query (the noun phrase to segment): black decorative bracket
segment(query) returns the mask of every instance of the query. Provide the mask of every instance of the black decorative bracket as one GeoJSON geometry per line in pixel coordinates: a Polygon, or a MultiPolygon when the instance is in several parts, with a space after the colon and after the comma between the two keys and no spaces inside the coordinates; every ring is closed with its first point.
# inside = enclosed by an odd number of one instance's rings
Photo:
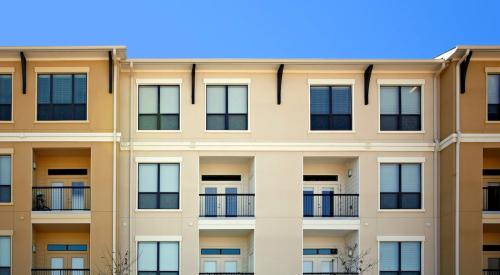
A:
{"type": "Polygon", "coordinates": [[[26,60],[25,56],[23,52],[20,52],[21,63],[22,77],[22,93],[25,94],[26,94],[26,60]]]}
{"type": "Polygon", "coordinates": [[[364,73],[364,104],[367,105],[369,104],[369,94],[370,82],[373,68],[373,64],[369,64],[364,73]]]}
{"type": "Polygon", "coordinates": [[[466,80],[468,68],[472,55],[472,51],[469,51],[468,55],[467,56],[464,61],[460,64],[460,93],[463,94],[465,93],[466,80]]]}
{"type": "Polygon", "coordinates": [[[113,93],[113,85],[114,80],[113,76],[114,72],[113,55],[113,53],[114,52],[110,51],[108,53],[108,70],[109,82],[108,80],[109,86],[109,92],[110,94],[113,93]]]}
{"type": "Polygon", "coordinates": [[[191,103],[194,104],[195,104],[195,94],[196,76],[196,64],[194,64],[192,65],[191,76],[191,103]]]}
{"type": "Polygon", "coordinates": [[[281,103],[281,97],[282,83],[282,79],[284,67],[284,64],[281,64],[278,69],[277,74],[277,104],[280,105],[281,103]]]}

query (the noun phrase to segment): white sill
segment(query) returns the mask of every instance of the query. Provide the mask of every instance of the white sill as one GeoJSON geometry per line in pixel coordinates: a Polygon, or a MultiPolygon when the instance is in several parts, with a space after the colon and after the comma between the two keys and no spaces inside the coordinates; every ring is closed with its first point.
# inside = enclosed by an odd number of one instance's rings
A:
{"type": "Polygon", "coordinates": [[[166,212],[164,213],[173,212],[182,212],[182,209],[137,209],[136,207],[135,212],[145,213],[150,212],[166,212]]]}
{"type": "Polygon", "coordinates": [[[379,207],[378,212],[383,213],[401,213],[410,213],[412,212],[417,213],[421,213],[425,212],[425,209],[380,209],[379,207]]]}
{"type": "Polygon", "coordinates": [[[500,124],[500,120],[496,121],[494,121],[486,120],[485,123],[490,124],[500,124]]]}
{"type": "Polygon", "coordinates": [[[35,120],[34,123],[43,124],[78,124],[82,124],[89,123],[89,120],[55,120],[41,121],[35,120]]]}
{"type": "Polygon", "coordinates": [[[381,134],[425,134],[425,130],[417,131],[384,131],[378,130],[378,133],[381,134]]]}
{"type": "Polygon", "coordinates": [[[308,133],[311,134],[346,134],[356,133],[356,130],[308,130],[308,133]]]}
{"type": "Polygon", "coordinates": [[[2,202],[1,204],[0,202],[0,206],[12,206],[15,204],[12,202],[2,202]]]}
{"type": "Polygon", "coordinates": [[[205,128],[204,132],[207,133],[251,133],[251,131],[249,130],[206,130],[205,128]]]}
{"type": "Polygon", "coordinates": [[[0,121],[0,124],[12,124],[15,122],[12,120],[8,121],[0,121]]]}
{"type": "Polygon", "coordinates": [[[182,130],[136,130],[136,133],[182,133],[182,130]]]}

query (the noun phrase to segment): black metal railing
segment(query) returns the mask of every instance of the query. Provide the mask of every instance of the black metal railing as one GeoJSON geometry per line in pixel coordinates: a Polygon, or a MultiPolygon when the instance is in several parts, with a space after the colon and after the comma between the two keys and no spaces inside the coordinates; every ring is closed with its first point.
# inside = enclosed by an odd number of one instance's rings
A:
{"type": "Polygon", "coordinates": [[[210,272],[206,273],[207,272],[203,273],[199,273],[199,275],[252,275],[255,273],[251,272],[210,272]]]}
{"type": "Polygon", "coordinates": [[[500,275],[500,269],[483,269],[482,274],[485,275],[500,275]]]}
{"type": "Polygon", "coordinates": [[[32,187],[32,211],[57,211],[80,210],[89,211],[91,199],[90,194],[90,187],[86,186],[81,186],[77,187],[73,186],[65,186],[61,187],[32,187]]]}
{"type": "Polygon", "coordinates": [[[359,198],[359,194],[303,194],[303,213],[304,217],[358,217],[359,215],[358,202],[359,198]]]}
{"type": "Polygon", "coordinates": [[[306,272],[308,273],[303,273],[303,275],[358,275],[359,273],[341,272],[306,272]]]}
{"type": "Polygon", "coordinates": [[[32,269],[31,274],[34,275],[90,275],[90,269],[32,269]]]}
{"type": "Polygon", "coordinates": [[[500,186],[489,186],[487,187],[483,187],[483,211],[500,211],[500,186]]]}
{"type": "Polygon", "coordinates": [[[200,194],[200,217],[254,217],[254,194],[200,194]]]}

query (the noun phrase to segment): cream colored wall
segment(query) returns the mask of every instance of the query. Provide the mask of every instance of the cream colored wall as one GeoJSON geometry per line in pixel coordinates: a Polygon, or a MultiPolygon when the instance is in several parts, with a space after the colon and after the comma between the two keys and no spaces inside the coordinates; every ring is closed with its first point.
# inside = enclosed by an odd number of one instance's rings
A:
{"type": "MultiPolygon", "coordinates": [[[[200,251],[198,252],[200,259],[200,269],[201,267],[201,258],[205,257],[200,254],[202,249],[207,248],[236,248],[240,249],[240,255],[236,256],[241,260],[241,272],[248,272],[254,268],[250,266],[249,257],[250,254],[253,250],[253,243],[251,243],[251,237],[252,233],[249,233],[249,236],[232,236],[228,237],[208,236],[204,236],[200,235],[199,244],[200,242],[200,251]]],[[[204,256],[210,258],[222,258],[227,257],[223,255],[219,256],[209,255],[204,256]]],[[[233,255],[228,257],[234,257],[233,255]]]]}
{"type": "Polygon", "coordinates": [[[89,234],[88,232],[47,232],[38,232],[34,229],[36,237],[33,242],[36,248],[36,253],[33,253],[34,264],[33,268],[51,268],[51,257],[60,257],[64,258],[65,268],[71,268],[71,257],[83,257],[85,262],[85,267],[89,266],[90,245],[89,234]],[[47,244],[86,244],[88,250],[84,252],[57,252],[47,251],[47,244]]]}

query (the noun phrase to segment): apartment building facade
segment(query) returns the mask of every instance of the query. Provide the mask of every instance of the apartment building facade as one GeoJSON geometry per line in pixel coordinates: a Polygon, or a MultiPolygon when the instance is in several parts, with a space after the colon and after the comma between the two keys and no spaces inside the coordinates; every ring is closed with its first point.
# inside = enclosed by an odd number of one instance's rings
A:
{"type": "Polygon", "coordinates": [[[124,54],[124,47],[5,47],[0,49],[0,92],[1,96],[0,147],[1,177],[0,198],[0,274],[71,274],[91,274],[105,274],[107,256],[111,257],[113,233],[112,223],[113,149],[113,120],[114,98],[117,92],[110,88],[109,70],[124,54]]]}
{"type": "Polygon", "coordinates": [[[482,274],[487,275],[500,273],[500,233],[498,211],[499,196],[498,190],[500,135],[498,108],[500,88],[500,55],[498,46],[459,46],[438,57],[446,61],[446,66],[441,75],[440,102],[440,141],[440,198],[441,274],[482,274]]]}
{"type": "Polygon", "coordinates": [[[118,242],[122,254],[129,254],[133,262],[130,274],[332,274],[346,271],[341,262],[342,255],[367,252],[364,263],[376,263],[368,274],[437,274],[437,227],[435,121],[438,72],[443,62],[438,60],[346,61],[323,60],[155,60],[128,59],[120,64],[120,98],[119,211],[118,242]]]}

